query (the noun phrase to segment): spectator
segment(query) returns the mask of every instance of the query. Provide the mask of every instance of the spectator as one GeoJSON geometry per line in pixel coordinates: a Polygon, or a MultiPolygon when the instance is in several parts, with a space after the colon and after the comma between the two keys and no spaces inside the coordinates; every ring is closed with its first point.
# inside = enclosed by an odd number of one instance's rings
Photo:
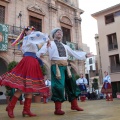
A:
{"type": "Polygon", "coordinates": [[[104,71],[106,72],[104,72],[105,76],[103,79],[103,86],[101,92],[104,94],[106,94],[106,101],[113,101],[112,93],[111,80],[110,75],[109,77],[108,72],[104,71]]]}

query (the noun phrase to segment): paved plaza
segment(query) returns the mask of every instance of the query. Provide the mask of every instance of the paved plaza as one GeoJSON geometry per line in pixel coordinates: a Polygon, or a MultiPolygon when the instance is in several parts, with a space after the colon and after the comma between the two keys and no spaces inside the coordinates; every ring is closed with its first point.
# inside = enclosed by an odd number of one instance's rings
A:
{"type": "Polygon", "coordinates": [[[66,101],[66,102],[63,103],[62,111],[63,110],[65,111],[65,115],[60,116],[56,115],[53,114],[54,110],[54,103],[52,102],[48,102],[47,104],[39,103],[33,103],[31,109],[31,111],[37,114],[37,117],[31,117],[25,116],[27,117],[22,117],[22,111],[23,105],[21,105],[17,104],[14,111],[15,115],[15,118],[12,119],[7,116],[7,112],[5,111],[6,105],[7,104],[1,104],[0,107],[0,120],[120,120],[120,100],[115,98],[113,102],[107,102],[104,100],[94,100],[83,102],[78,101],[79,107],[80,105],[83,109],[84,107],[84,111],[78,112],[80,111],[74,111],[70,109],[70,103],[66,101]]]}

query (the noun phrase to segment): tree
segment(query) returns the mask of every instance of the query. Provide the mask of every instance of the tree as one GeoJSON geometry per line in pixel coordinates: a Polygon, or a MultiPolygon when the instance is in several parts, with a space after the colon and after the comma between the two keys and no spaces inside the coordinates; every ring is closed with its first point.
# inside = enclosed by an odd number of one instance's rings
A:
{"type": "Polygon", "coordinates": [[[9,63],[8,66],[7,71],[9,71],[13,69],[18,63],[15,61],[13,61],[9,63]]]}
{"type": "Polygon", "coordinates": [[[75,80],[79,79],[80,77],[77,73],[75,76],[75,80]]]}
{"type": "Polygon", "coordinates": [[[95,78],[94,77],[92,85],[92,89],[97,90],[98,88],[98,80],[99,79],[95,78]]]}
{"type": "Polygon", "coordinates": [[[45,66],[45,65],[41,66],[40,65],[43,75],[46,75],[47,74],[47,70],[45,66]]]}
{"type": "MultiPolygon", "coordinates": [[[[13,69],[18,63],[15,61],[13,61],[8,64],[7,71],[9,71],[13,69]]],[[[4,86],[6,87],[6,94],[5,92],[6,96],[10,96],[11,90],[12,89],[8,86],[4,86]]]]}

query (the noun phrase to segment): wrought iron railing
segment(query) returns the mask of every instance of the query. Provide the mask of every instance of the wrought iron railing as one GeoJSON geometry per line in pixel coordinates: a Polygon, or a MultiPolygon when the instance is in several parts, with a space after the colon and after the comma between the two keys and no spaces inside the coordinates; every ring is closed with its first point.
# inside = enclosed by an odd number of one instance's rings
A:
{"type": "Polygon", "coordinates": [[[109,44],[108,48],[110,52],[112,50],[118,49],[118,45],[116,44],[109,44]]]}
{"type": "Polygon", "coordinates": [[[120,72],[120,65],[116,65],[118,66],[109,66],[110,73],[120,72]]]}
{"type": "Polygon", "coordinates": [[[13,25],[12,27],[12,25],[8,25],[8,34],[17,35],[19,35],[23,28],[19,27],[13,25]]]}

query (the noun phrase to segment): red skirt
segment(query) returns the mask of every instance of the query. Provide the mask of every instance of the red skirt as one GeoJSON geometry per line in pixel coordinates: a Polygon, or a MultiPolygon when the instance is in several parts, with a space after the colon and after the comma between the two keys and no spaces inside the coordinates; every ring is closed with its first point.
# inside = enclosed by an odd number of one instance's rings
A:
{"type": "Polygon", "coordinates": [[[102,89],[101,89],[101,93],[103,93],[103,94],[112,93],[112,87],[110,83],[104,83],[102,89]],[[107,84],[107,85],[106,85],[107,84]],[[106,87],[107,86],[107,87],[106,87]]]}
{"type": "Polygon", "coordinates": [[[1,81],[0,79],[0,84],[6,86],[8,86],[12,88],[16,88],[22,90],[24,92],[36,92],[49,94],[49,89],[50,88],[46,87],[44,80],[44,77],[42,73],[42,69],[41,71],[40,66],[36,58],[29,56],[27,56],[25,57],[21,60],[17,66],[10,71],[6,73],[1,76],[0,77],[1,81]]]}

